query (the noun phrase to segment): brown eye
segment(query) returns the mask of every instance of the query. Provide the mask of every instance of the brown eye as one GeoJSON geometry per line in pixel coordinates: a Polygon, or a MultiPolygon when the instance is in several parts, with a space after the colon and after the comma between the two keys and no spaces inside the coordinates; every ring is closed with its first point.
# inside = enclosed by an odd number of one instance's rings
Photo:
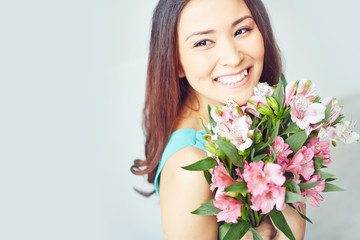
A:
{"type": "Polygon", "coordinates": [[[212,43],[210,40],[200,40],[202,41],[197,42],[194,47],[199,47],[208,45],[212,43]]]}
{"type": "Polygon", "coordinates": [[[237,36],[245,33],[252,30],[251,28],[242,28],[238,30],[237,30],[234,35],[235,36],[237,36]]]}

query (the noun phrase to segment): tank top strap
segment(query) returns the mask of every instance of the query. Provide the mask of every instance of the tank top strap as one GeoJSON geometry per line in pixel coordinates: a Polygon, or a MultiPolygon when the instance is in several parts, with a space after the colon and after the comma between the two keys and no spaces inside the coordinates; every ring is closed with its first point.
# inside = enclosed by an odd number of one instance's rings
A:
{"type": "Polygon", "coordinates": [[[193,129],[179,129],[171,134],[168,144],[166,146],[158,166],[154,181],[155,189],[156,192],[159,196],[160,179],[160,175],[163,168],[168,158],[178,151],[184,148],[189,146],[193,146],[205,151],[204,145],[206,142],[203,137],[203,134],[205,134],[205,131],[197,131],[193,129]]]}

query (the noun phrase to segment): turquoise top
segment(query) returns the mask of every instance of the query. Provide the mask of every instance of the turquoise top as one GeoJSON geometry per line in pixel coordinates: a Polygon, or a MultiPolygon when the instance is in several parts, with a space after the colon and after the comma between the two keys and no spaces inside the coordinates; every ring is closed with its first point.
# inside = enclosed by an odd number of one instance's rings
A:
{"type": "Polygon", "coordinates": [[[204,145],[206,142],[202,136],[207,132],[203,131],[197,131],[193,129],[179,129],[171,134],[168,144],[166,146],[158,166],[154,182],[156,192],[159,196],[160,179],[160,175],[163,168],[168,158],[178,151],[184,148],[189,146],[193,146],[205,151],[204,145]]]}

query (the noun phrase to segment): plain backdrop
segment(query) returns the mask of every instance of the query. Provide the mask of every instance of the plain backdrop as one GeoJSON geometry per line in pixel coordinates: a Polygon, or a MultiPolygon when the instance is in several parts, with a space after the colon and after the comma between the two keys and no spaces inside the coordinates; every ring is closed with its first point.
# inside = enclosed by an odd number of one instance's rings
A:
{"type": "MultiPolygon", "coordinates": [[[[28,0],[0,1],[0,240],[56,240],[64,239],[68,240],[163,239],[158,196],[145,198],[134,192],[133,187],[151,191],[152,186],[147,184],[145,178],[132,175],[129,170],[134,158],[144,158],[144,138],[141,126],[141,115],[144,99],[145,76],[151,18],[157,0],[93,0],[89,1],[73,0],[52,1],[40,0],[28,0]]],[[[264,0],[269,12],[284,61],[284,72],[288,80],[297,80],[306,77],[314,81],[321,96],[336,96],[348,118],[359,119],[360,65],[360,35],[358,31],[360,2],[355,0],[264,0]]],[[[347,191],[324,194],[325,199],[320,208],[308,207],[308,215],[315,224],[308,224],[306,239],[360,239],[358,202],[359,196],[359,144],[349,145],[339,144],[339,148],[333,149],[333,165],[329,171],[339,176],[338,184],[347,191]]]]}

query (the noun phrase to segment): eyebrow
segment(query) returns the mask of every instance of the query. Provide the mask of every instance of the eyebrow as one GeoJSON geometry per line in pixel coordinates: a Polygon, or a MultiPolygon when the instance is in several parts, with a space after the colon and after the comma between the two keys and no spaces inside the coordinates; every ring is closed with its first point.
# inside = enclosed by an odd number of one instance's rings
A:
{"type": "MultiPolygon", "coordinates": [[[[190,38],[197,35],[203,35],[210,34],[215,32],[215,30],[207,30],[203,31],[195,32],[191,34],[187,37],[185,41],[186,41],[190,38]]],[[[252,17],[250,16],[244,16],[240,18],[233,22],[231,26],[233,27],[237,25],[246,19],[251,18],[252,20],[252,17]]]]}

